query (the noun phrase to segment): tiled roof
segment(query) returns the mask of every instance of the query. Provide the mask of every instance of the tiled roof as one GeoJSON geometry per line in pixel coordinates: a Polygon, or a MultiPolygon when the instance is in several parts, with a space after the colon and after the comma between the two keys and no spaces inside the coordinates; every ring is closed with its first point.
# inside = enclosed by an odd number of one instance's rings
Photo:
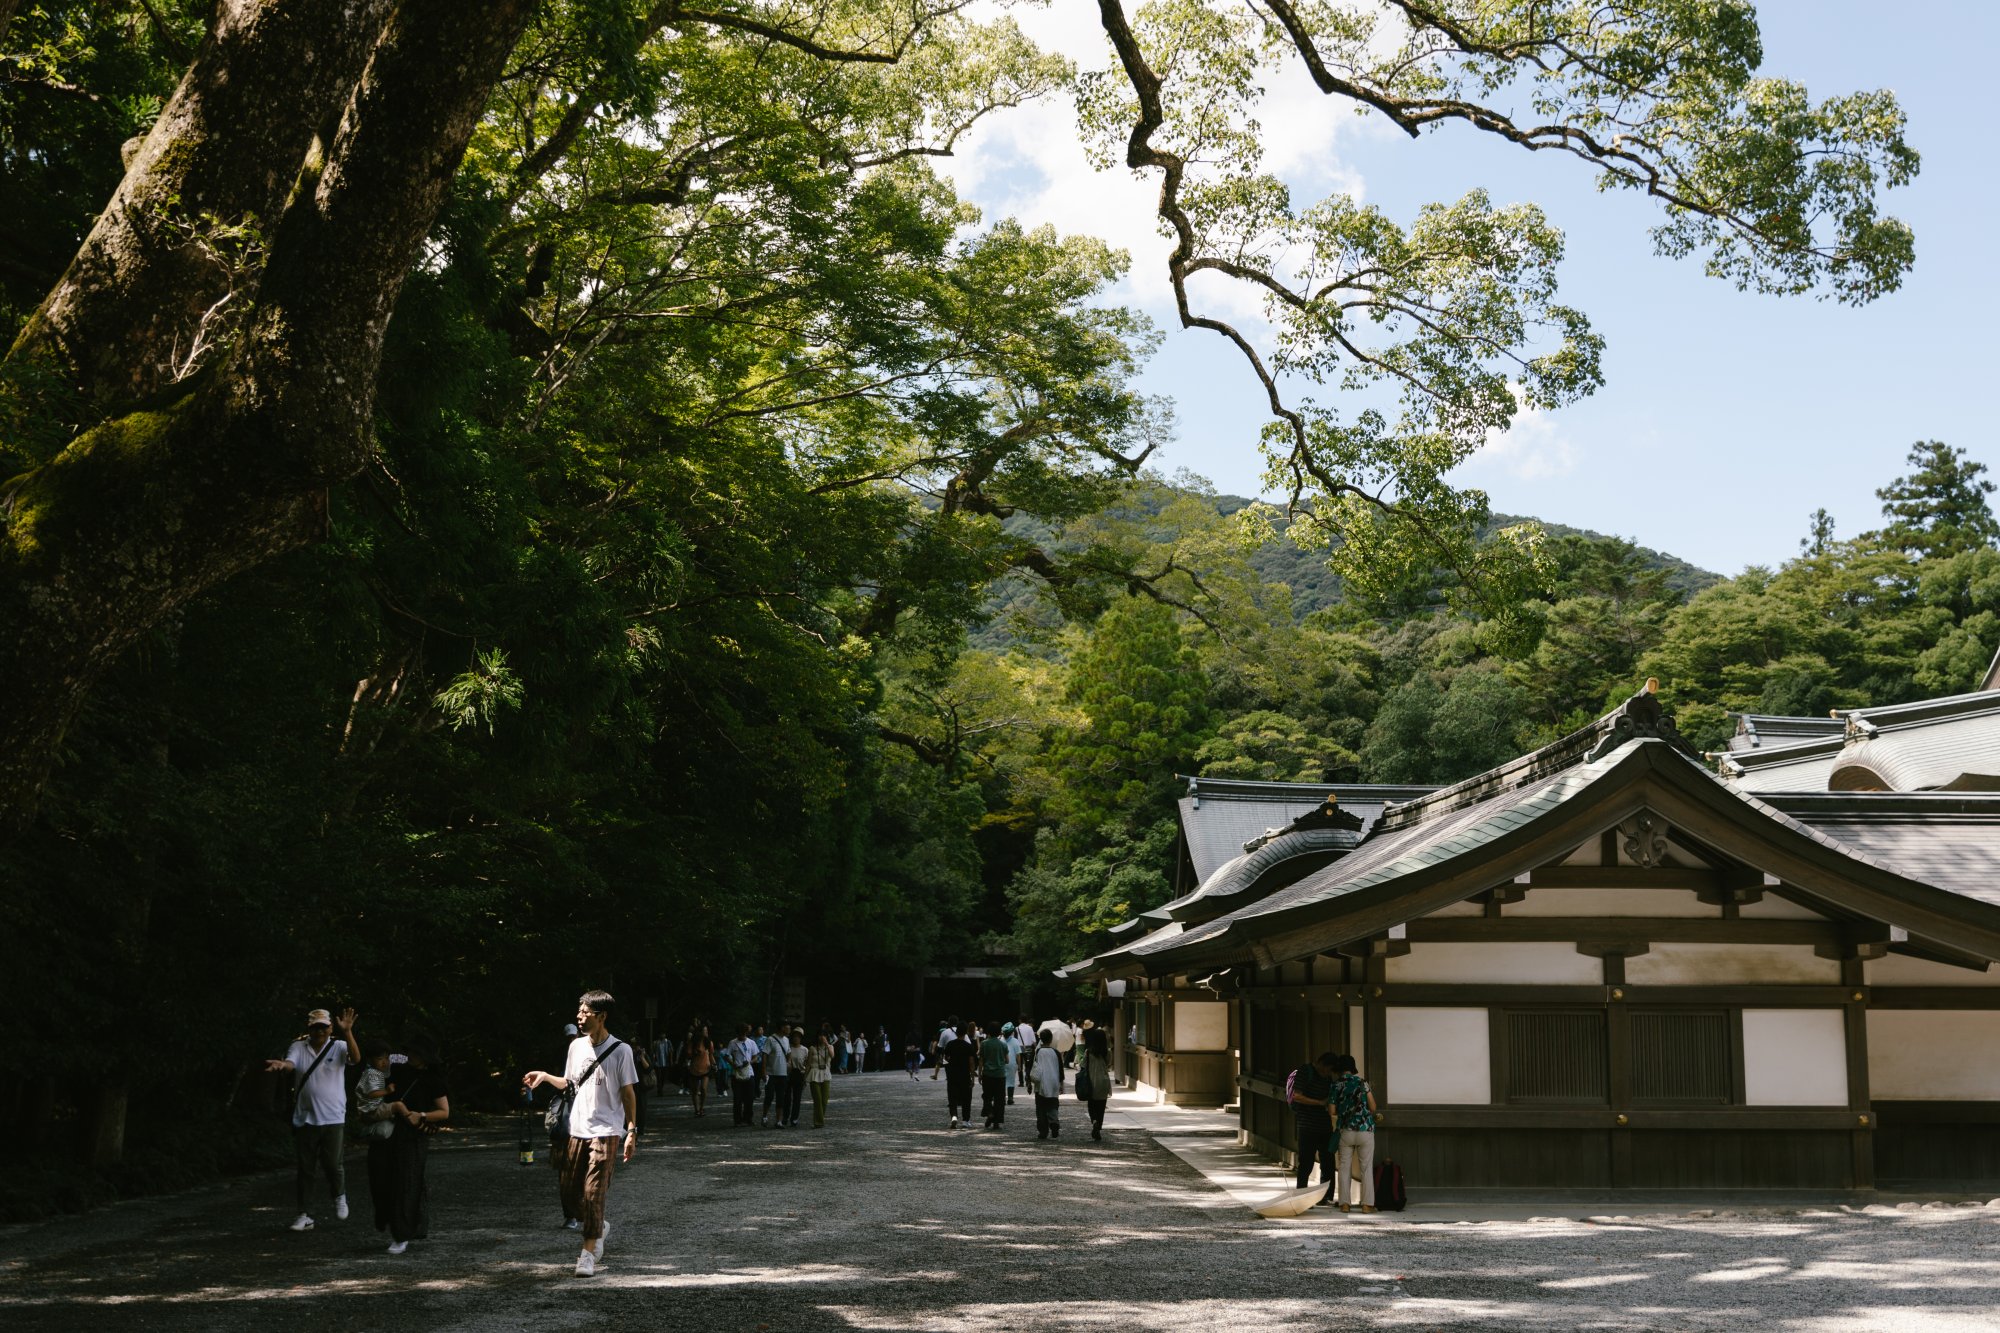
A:
{"type": "Polygon", "coordinates": [[[1396,830],[1383,829],[1346,857],[1292,885],[1222,917],[1173,936],[1151,935],[1122,951],[1142,957],[1176,946],[1196,944],[1224,933],[1233,924],[1334,899],[1452,857],[1471,852],[1586,786],[1600,769],[1617,761],[1617,754],[1591,764],[1551,774],[1492,797],[1438,813],[1433,818],[1396,830]]]}
{"type": "Polygon", "coordinates": [[[1720,775],[1741,790],[1756,792],[1823,791],[1846,743],[1839,734],[1831,738],[1774,748],[1736,751],[1719,756],[1718,769],[1720,775]]]}
{"type": "Polygon", "coordinates": [[[1789,716],[1731,713],[1736,722],[1736,731],[1727,744],[1728,751],[1735,752],[1790,746],[1805,741],[1839,737],[1844,733],[1845,721],[1838,717],[1789,716]]]}
{"type": "MultiPolygon", "coordinates": [[[[1487,780],[1483,796],[1458,802],[1427,801],[1429,814],[1399,828],[1387,817],[1364,846],[1326,868],[1225,916],[1170,934],[1151,934],[1120,952],[1160,971],[1207,965],[1226,953],[1282,932],[1328,927],[1330,948],[1348,910],[1341,900],[1387,884],[1392,895],[1419,889],[1470,869],[1504,865],[1533,825],[1544,824],[1602,782],[1608,795],[1634,781],[1666,782],[1671,789],[1709,803],[1723,798],[1769,824],[1773,839],[1795,834],[1838,858],[1821,890],[1829,893],[1841,875],[1876,892],[1886,891],[1933,920],[1941,913],[1992,941],[2000,918],[1979,915],[2000,910],[2000,797],[1918,796],[1899,794],[1787,794],[1766,800],[1719,779],[1666,739],[1644,736],[1626,741],[1601,757],[1510,786],[1487,780]]],[[[1379,916],[1385,903],[1379,894],[1368,894],[1368,912],[1379,916]]]]}
{"type": "MultiPolygon", "coordinates": [[[[1927,790],[1966,791],[2000,790],[2000,692],[1980,691],[1937,699],[1840,711],[1830,722],[1839,727],[1839,735],[1787,745],[1732,750],[1717,757],[1717,771],[1739,789],[1756,792],[1850,790],[1922,791],[1927,790]]],[[[1806,719],[1769,719],[1782,722],[1802,722],[1806,719]]]]}
{"type": "Polygon", "coordinates": [[[2000,796],[1945,793],[1868,793],[1790,793],[1765,797],[1767,804],[1903,875],[2000,907],[2000,796]]]}
{"type": "Polygon", "coordinates": [[[1188,777],[1188,794],[1179,802],[1180,822],[1198,883],[1206,883],[1225,864],[1244,854],[1244,845],[1272,829],[1280,829],[1322,805],[1329,795],[1335,796],[1340,807],[1362,818],[1366,830],[1388,804],[1433,791],[1433,787],[1401,785],[1283,783],[1188,777]]]}

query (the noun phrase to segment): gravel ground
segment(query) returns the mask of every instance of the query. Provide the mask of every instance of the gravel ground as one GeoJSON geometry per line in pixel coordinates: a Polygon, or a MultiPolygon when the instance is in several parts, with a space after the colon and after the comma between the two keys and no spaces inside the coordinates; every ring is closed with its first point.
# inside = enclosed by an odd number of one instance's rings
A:
{"type": "Polygon", "coordinates": [[[1615,1208],[1566,1206],[1546,1219],[1478,1222],[1318,1213],[1300,1223],[1258,1220],[1141,1131],[1116,1129],[1092,1145],[1073,1101],[1063,1107],[1070,1129],[1057,1144],[1034,1141],[1031,1106],[1016,1105],[1004,1135],[946,1129],[942,1085],[893,1073],[837,1079],[827,1130],[732,1129],[726,1102],[699,1121],[675,1110],[613,1185],[607,1261],[594,1279],[572,1277],[575,1241],[561,1230],[551,1171],[517,1165],[506,1124],[442,1140],[431,1161],[435,1235],[393,1259],[368,1224],[361,1158],[349,1159],[354,1218],[292,1234],[289,1177],[269,1176],[0,1233],[0,1326],[10,1330],[440,1330],[699,1329],[1013,1330],[1428,1329],[1810,1330],[1821,1333],[2000,1328],[2000,1207],[1802,1208],[1728,1217],[1617,1217],[1615,1208]]]}

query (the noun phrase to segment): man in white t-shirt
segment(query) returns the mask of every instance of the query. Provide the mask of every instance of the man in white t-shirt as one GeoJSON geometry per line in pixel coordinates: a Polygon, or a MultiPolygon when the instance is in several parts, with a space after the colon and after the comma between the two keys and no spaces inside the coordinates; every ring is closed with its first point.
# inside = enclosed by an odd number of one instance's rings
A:
{"type": "Polygon", "coordinates": [[[534,1070],[524,1076],[524,1085],[531,1089],[545,1084],[574,1093],[569,1113],[569,1136],[561,1175],[566,1214],[580,1219],[583,1243],[575,1271],[580,1276],[592,1276],[602,1258],[609,1225],[604,1216],[609,1186],[617,1161],[631,1162],[636,1150],[637,1098],[637,1065],[630,1046],[610,1034],[607,1024],[616,1003],[608,992],[594,989],[580,997],[576,1019],[581,1035],[570,1045],[562,1076],[534,1070]]]}
{"type": "Polygon", "coordinates": [[[306,1017],[306,1034],[292,1043],[285,1058],[266,1061],[266,1071],[293,1071],[293,1121],[298,1215],[291,1225],[293,1231],[311,1230],[315,1224],[306,1207],[315,1167],[323,1171],[333,1197],[335,1218],[344,1221],[349,1215],[344,1179],[344,1131],[348,1106],[345,1067],[359,1063],[360,1053],[352,1028],[357,1014],[351,1007],[343,1010],[337,1026],[326,1009],[313,1009],[306,1017]],[[341,1037],[332,1038],[336,1025],[341,1037]]]}
{"type": "Polygon", "coordinates": [[[765,1088],[760,1124],[768,1127],[774,1104],[777,1111],[778,1128],[786,1128],[789,1099],[789,1043],[783,1029],[779,1028],[764,1039],[762,1045],[765,1088]]]}
{"type": "Polygon", "coordinates": [[[931,1054],[933,1061],[933,1082],[938,1079],[942,1065],[942,1055],[945,1047],[957,1037],[958,1020],[955,1015],[947,1018],[934,1040],[931,1054]]]}

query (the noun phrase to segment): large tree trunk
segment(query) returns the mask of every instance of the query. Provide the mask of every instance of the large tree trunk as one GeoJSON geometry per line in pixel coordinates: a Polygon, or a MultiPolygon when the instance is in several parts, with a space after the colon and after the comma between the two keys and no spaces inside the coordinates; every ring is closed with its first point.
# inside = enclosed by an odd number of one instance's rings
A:
{"type": "Polygon", "coordinates": [[[10,358],[43,358],[80,391],[87,405],[132,400],[158,392],[186,369],[203,313],[224,296],[246,308],[254,297],[256,239],[272,230],[319,134],[329,137],[390,11],[386,0],[226,0],[182,81],[129,165],[126,175],[60,280],[20,332],[10,358]],[[247,228],[240,241],[221,238],[224,228],[247,228]]]}
{"type": "Polygon", "coordinates": [[[0,488],[0,740],[0,821],[26,819],[77,704],[118,653],[173,608],[238,572],[312,539],[321,530],[327,486],[357,473],[367,454],[382,339],[395,300],[533,0],[401,5],[383,21],[379,0],[234,0],[224,12],[108,210],[9,357],[43,359],[67,372],[86,402],[113,404],[55,458],[0,488]],[[283,212],[264,236],[257,271],[212,278],[199,237],[153,225],[168,194],[224,221],[283,212]],[[190,347],[220,292],[248,287],[245,318],[217,343],[213,363],[176,378],[176,350],[190,347]],[[265,100],[242,122],[244,84],[265,100]],[[283,129],[241,129],[289,117],[283,129]]]}

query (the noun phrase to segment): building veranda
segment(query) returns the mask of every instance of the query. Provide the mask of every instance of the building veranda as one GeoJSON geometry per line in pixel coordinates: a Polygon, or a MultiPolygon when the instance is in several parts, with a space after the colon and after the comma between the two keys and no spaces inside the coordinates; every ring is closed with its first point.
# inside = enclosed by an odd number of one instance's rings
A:
{"type": "Polygon", "coordinates": [[[1284,1159],[1293,1145],[1283,1086],[1288,1069],[1320,1051],[1352,1052],[1387,1107],[1378,1150],[1426,1186],[1627,1189],[2000,1188],[2000,859],[2000,745],[2000,693],[1854,712],[1791,737],[1761,718],[1777,746],[1746,766],[1734,751],[1716,770],[1681,738],[1650,688],[1590,727],[1491,771],[1438,790],[1192,781],[1181,812],[1188,893],[1132,921],[1066,976],[1098,979],[1136,1038],[1125,1065],[1137,1086],[1171,1102],[1238,1106],[1242,1142],[1284,1159]],[[1792,770],[1801,791],[1741,777],[1792,770]]]}

